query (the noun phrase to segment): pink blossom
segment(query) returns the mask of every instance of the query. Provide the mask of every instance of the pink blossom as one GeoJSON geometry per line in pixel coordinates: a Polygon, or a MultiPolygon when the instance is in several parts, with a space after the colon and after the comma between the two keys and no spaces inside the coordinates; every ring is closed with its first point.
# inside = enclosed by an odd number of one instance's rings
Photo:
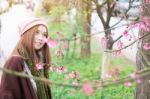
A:
{"type": "Polygon", "coordinates": [[[145,32],[149,31],[149,29],[147,25],[142,23],[141,23],[139,27],[139,28],[145,32]]]}
{"type": "Polygon", "coordinates": [[[68,74],[68,78],[71,79],[75,77],[74,72],[72,72],[68,74]]]}
{"type": "Polygon", "coordinates": [[[129,35],[126,37],[128,41],[131,41],[132,37],[133,36],[129,35]]]}
{"type": "Polygon", "coordinates": [[[117,43],[117,45],[118,49],[122,49],[123,47],[123,43],[119,40],[117,43]]]}
{"type": "Polygon", "coordinates": [[[149,25],[150,27],[149,19],[147,17],[143,17],[143,22],[140,22],[139,24],[139,28],[145,32],[149,31],[149,25]]]}
{"type": "Polygon", "coordinates": [[[134,28],[138,28],[139,27],[138,23],[134,23],[129,26],[130,29],[134,28]]]}
{"type": "Polygon", "coordinates": [[[63,71],[59,68],[56,69],[57,73],[61,74],[62,72],[63,71]]]}
{"type": "Polygon", "coordinates": [[[53,66],[50,66],[49,70],[53,72],[57,69],[53,66]]]}
{"type": "Polygon", "coordinates": [[[57,50],[56,53],[57,58],[58,57],[62,57],[64,55],[62,51],[63,50],[57,50]]]}
{"type": "Polygon", "coordinates": [[[67,72],[67,68],[65,66],[61,66],[60,68],[63,72],[67,72]]]}
{"type": "Polygon", "coordinates": [[[74,72],[76,78],[79,79],[80,79],[80,73],[78,72],[74,72]]]}
{"type": "Polygon", "coordinates": [[[149,20],[149,18],[147,17],[143,17],[143,21],[146,26],[149,26],[150,25],[149,20]]]}
{"type": "Polygon", "coordinates": [[[92,86],[89,82],[85,82],[87,83],[84,83],[82,89],[85,94],[89,96],[93,94],[94,91],[93,90],[92,86]]]}
{"type": "Polygon", "coordinates": [[[129,31],[125,30],[122,35],[129,41],[131,41],[132,37],[128,32],[129,31]]]}
{"type": "Polygon", "coordinates": [[[136,73],[131,73],[130,76],[132,79],[136,79],[137,77],[136,73]]]}
{"type": "Polygon", "coordinates": [[[145,0],[143,1],[147,4],[150,3],[150,0],[145,0]]]}
{"type": "Polygon", "coordinates": [[[128,81],[124,83],[125,86],[130,87],[132,86],[130,85],[132,85],[130,81],[128,81]]]}
{"type": "Polygon", "coordinates": [[[131,23],[130,28],[134,28],[138,27],[139,28],[145,32],[149,31],[149,25],[150,27],[149,19],[147,17],[143,17],[142,21],[143,20],[144,21],[137,23],[132,24],[131,23]]]}
{"type": "Polygon", "coordinates": [[[37,63],[36,66],[37,70],[43,69],[43,65],[41,63],[37,63]]]}
{"type": "Polygon", "coordinates": [[[150,49],[150,43],[145,43],[143,47],[143,49],[148,50],[150,49]]]}
{"type": "Polygon", "coordinates": [[[76,77],[78,80],[78,77],[79,75],[72,71],[72,72],[65,76],[66,79],[71,79],[76,77]]]}
{"type": "Polygon", "coordinates": [[[74,82],[73,80],[73,85],[76,86],[78,86],[78,81],[76,79],[74,82]]]}
{"type": "Polygon", "coordinates": [[[122,35],[126,37],[130,34],[127,32],[129,31],[125,30],[122,35]]]}
{"type": "Polygon", "coordinates": [[[65,67],[64,66],[60,66],[62,67],[59,67],[56,69],[58,73],[61,73],[67,71],[65,67]]]}
{"type": "Polygon", "coordinates": [[[108,73],[104,76],[106,76],[106,78],[112,78],[112,74],[110,73],[108,73]]]}
{"type": "Polygon", "coordinates": [[[139,84],[141,84],[143,82],[139,79],[138,79],[135,81],[139,84]]]}
{"type": "Polygon", "coordinates": [[[50,48],[55,48],[57,45],[57,41],[53,40],[49,38],[47,39],[45,39],[45,41],[50,48]]]}

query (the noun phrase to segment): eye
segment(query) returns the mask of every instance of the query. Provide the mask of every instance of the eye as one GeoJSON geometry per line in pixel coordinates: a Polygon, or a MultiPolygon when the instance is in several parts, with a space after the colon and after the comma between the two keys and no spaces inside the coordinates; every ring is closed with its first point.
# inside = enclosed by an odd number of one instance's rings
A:
{"type": "Polygon", "coordinates": [[[42,34],[44,35],[42,36],[47,37],[47,34],[45,33],[42,34]]]}
{"type": "Polygon", "coordinates": [[[36,30],[36,34],[39,34],[41,32],[37,31],[36,30]]]}

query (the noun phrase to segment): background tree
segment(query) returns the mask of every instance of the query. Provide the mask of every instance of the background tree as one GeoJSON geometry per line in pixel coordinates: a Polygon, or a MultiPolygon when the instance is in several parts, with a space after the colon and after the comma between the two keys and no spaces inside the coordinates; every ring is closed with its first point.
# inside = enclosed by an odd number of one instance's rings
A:
{"type": "MultiPolygon", "coordinates": [[[[105,39],[107,40],[105,48],[107,50],[112,50],[112,49],[114,42],[114,41],[111,35],[110,22],[111,18],[113,14],[113,12],[115,5],[116,5],[115,0],[101,0],[101,2],[100,2],[97,0],[91,0],[95,3],[96,9],[95,7],[98,16],[102,23],[104,30],[108,30],[106,31],[105,32],[105,39]]],[[[108,71],[108,68],[110,64],[110,53],[108,53],[104,52],[102,61],[101,72],[101,78],[104,79],[105,79],[105,76],[108,71]]]]}
{"type": "Polygon", "coordinates": [[[80,42],[81,46],[81,50],[80,54],[82,58],[84,58],[90,56],[91,52],[91,48],[90,44],[91,38],[90,39],[91,29],[91,19],[92,11],[91,7],[92,9],[92,4],[91,0],[85,0],[87,1],[83,0],[79,1],[81,0],[77,1],[79,2],[79,7],[78,12],[82,13],[81,14],[81,18],[80,16],[81,20],[80,18],[81,22],[81,25],[82,23],[84,33],[82,34],[81,35],[81,44],[80,42]]]}
{"type": "MultiPolygon", "coordinates": [[[[137,55],[136,60],[136,64],[138,72],[140,70],[146,69],[150,67],[150,52],[149,50],[145,50],[143,47],[146,43],[149,44],[150,42],[150,35],[147,36],[142,39],[141,40],[139,43],[137,55]]],[[[146,75],[148,76],[143,76],[145,77],[141,78],[142,79],[142,83],[141,84],[137,84],[135,99],[150,99],[150,75],[146,75]]],[[[143,6],[142,4],[143,9],[143,13],[142,14],[141,19],[144,17],[148,17],[148,19],[150,15],[149,10],[150,6],[150,2],[146,2],[150,0],[143,0],[143,6]]],[[[145,32],[141,31],[139,34],[140,35],[142,35],[145,34],[150,32],[145,32]]]]}
{"type": "MultiPolygon", "coordinates": [[[[113,39],[111,31],[112,31],[111,27],[112,28],[122,21],[124,18],[123,16],[118,22],[117,21],[114,25],[110,26],[111,17],[112,18],[114,14],[113,10],[114,11],[116,4],[116,0],[91,0],[94,2],[95,6],[95,8],[94,8],[96,11],[99,18],[100,19],[103,26],[104,31],[105,30],[104,34],[105,36],[106,44],[104,50],[112,50],[113,48],[114,43],[118,41],[122,36],[121,34],[118,38],[114,39],[113,39]]],[[[111,57],[111,54],[106,52],[104,52],[102,61],[101,70],[101,78],[104,79],[105,79],[105,76],[109,69],[108,69],[110,65],[111,59],[110,61],[111,57]]],[[[131,4],[135,1],[133,0],[129,0],[128,3],[129,1],[129,6],[127,10],[123,13],[125,17],[126,16],[128,15],[126,15],[130,8],[131,8],[131,4]]]]}

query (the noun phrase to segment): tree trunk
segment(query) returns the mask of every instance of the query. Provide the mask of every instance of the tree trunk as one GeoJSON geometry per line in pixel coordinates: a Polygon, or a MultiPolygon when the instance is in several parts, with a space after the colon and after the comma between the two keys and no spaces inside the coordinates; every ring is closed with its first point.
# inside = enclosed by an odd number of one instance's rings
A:
{"type": "Polygon", "coordinates": [[[73,43],[73,51],[71,57],[74,57],[76,50],[77,41],[76,38],[77,37],[75,33],[73,38],[75,38],[74,42],[73,43]]]}
{"type": "Polygon", "coordinates": [[[91,50],[90,45],[90,36],[89,38],[87,37],[81,37],[81,51],[80,55],[82,58],[86,58],[86,57],[90,56],[91,52],[90,48],[91,50]]]}
{"type": "MultiPolygon", "coordinates": [[[[103,55],[101,69],[101,79],[105,80],[106,79],[106,75],[109,71],[108,72],[111,60],[111,53],[105,52],[104,51],[103,55]]],[[[106,44],[106,48],[103,50],[112,50],[112,47],[114,42],[112,37],[111,36],[111,30],[110,30],[106,32],[105,35],[106,39],[108,40],[106,44]]],[[[105,30],[109,29],[109,26],[108,26],[104,28],[106,29],[105,30]]]]}
{"type": "MultiPolygon", "coordinates": [[[[146,43],[150,43],[150,35],[147,36],[140,41],[142,42],[140,42],[138,47],[139,47],[137,52],[136,61],[137,70],[140,70],[145,69],[150,67],[150,50],[147,51],[143,49],[144,44],[146,43]]],[[[141,84],[137,84],[136,86],[136,90],[135,99],[150,99],[150,84],[149,79],[150,81],[150,75],[148,75],[140,79],[142,80],[142,83],[141,84]]],[[[146,4],[144,7],[144,13],[143,11],[142,16],[148,16],[149,18],[150,14],[148,14],[148,11],[150,7],[150,4],[146,4]]],[[[143,32],[139,33],[142,34],[143,34],[143,32]]],[[[145,1],[144,3],[146,3],[145,1]]]]}
{"type": "Polygon", "coordinates": [[[91,4],[92,4],[90,0],[85,3],[83,3],[85,2],[81,0],[80,3],[80,7],[81,5],[80,10],[81,8],[82,20],[81,18],[82,22],[80,23],[82,23],[84,31],[84,33],[86,34],[82,35],[81,40],[81,49],[80,56],[83,58],[90,56],[91,52],[91,46],[90,45],[91,39],[90,35],[89,37],[91,30],[91,4]]]}
{"type": "MultiPolygon", "coordinates": [[[[99,17],[104,28],[104,30],[108,30],[106,31],[105,32],[105,36],[107,40],[108,40],[106,45],[105,50],[112,50],[112,47],[114,42],[112,37],[111,37],[110,22],[112,16],[113,10],[116,4],[115,5],[114,0],[105,0],[100,3],[99,4],[98,0],[92,0],[94,1],[96,6],[96,10],[98,17],[99,17]],[[102,12],[104,12],[103,10],[105,9],[107,13],[106,12],[106,16],[102,14],[105,14],[102,12]]],[[[110,61],[111,57],[110,53],[104,52],[102,61],[101,70],[101,79],[105,80],[105,76],[108,71],[111,60],[110,61]]]]}
{"type": "Polygon", "coordinates": [[[101,79],[105,80],[106,78],[106,74],[108,73],[108,69],[110,65],[110,63],[111,53],[104,52],[103,55],[102,60],[101,73],[101,79]]]}

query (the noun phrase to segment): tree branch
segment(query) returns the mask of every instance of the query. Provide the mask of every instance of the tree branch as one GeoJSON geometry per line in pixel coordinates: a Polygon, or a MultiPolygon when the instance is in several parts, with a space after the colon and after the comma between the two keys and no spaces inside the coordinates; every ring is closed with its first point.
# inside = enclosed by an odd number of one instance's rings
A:
{"type": "Polygon", "coordinates": [[[116,50],[106,50],[103,52],[109,52],[110,53],[120,51],[127,48],[132,45],[140,39],[141,39],[149,35],[150,33],[146,33],[146,34],[137,39],[128,45],[120,49],[116,50]]]}
{"type": "MultiPolygon", "coordinates": [[[[137,79],[141,79],[143,77],[150,75],[150,68],[147,68],[136,72],[137,76],[138,75],[136,79],[133,79],[129,76],[131,75],[118,79],[117,82],[114,82],[114,80],[104,80],[90,81],[93,87],[94,88],[96,89],[104,87],[106,88],[106,87],[114,85],[119,86],[117,85],[122,84],[128,81],[131,81],[132,82],[136,80],[137,79]]],[[[65,87],[72,88],[82,88],[83,84],[82,82],[80,85],[75,85],[60,83],[52,81],[49,80],[49,79],[38,77],[32,76],[32,77],[22,72],[18,72],[3,68],[0,67],[0,71],[2,71],[6,73],[21,77],[32,78],[32,79],[40,81],[48,85],[48,86],[53,85],[65,87]]]]}

